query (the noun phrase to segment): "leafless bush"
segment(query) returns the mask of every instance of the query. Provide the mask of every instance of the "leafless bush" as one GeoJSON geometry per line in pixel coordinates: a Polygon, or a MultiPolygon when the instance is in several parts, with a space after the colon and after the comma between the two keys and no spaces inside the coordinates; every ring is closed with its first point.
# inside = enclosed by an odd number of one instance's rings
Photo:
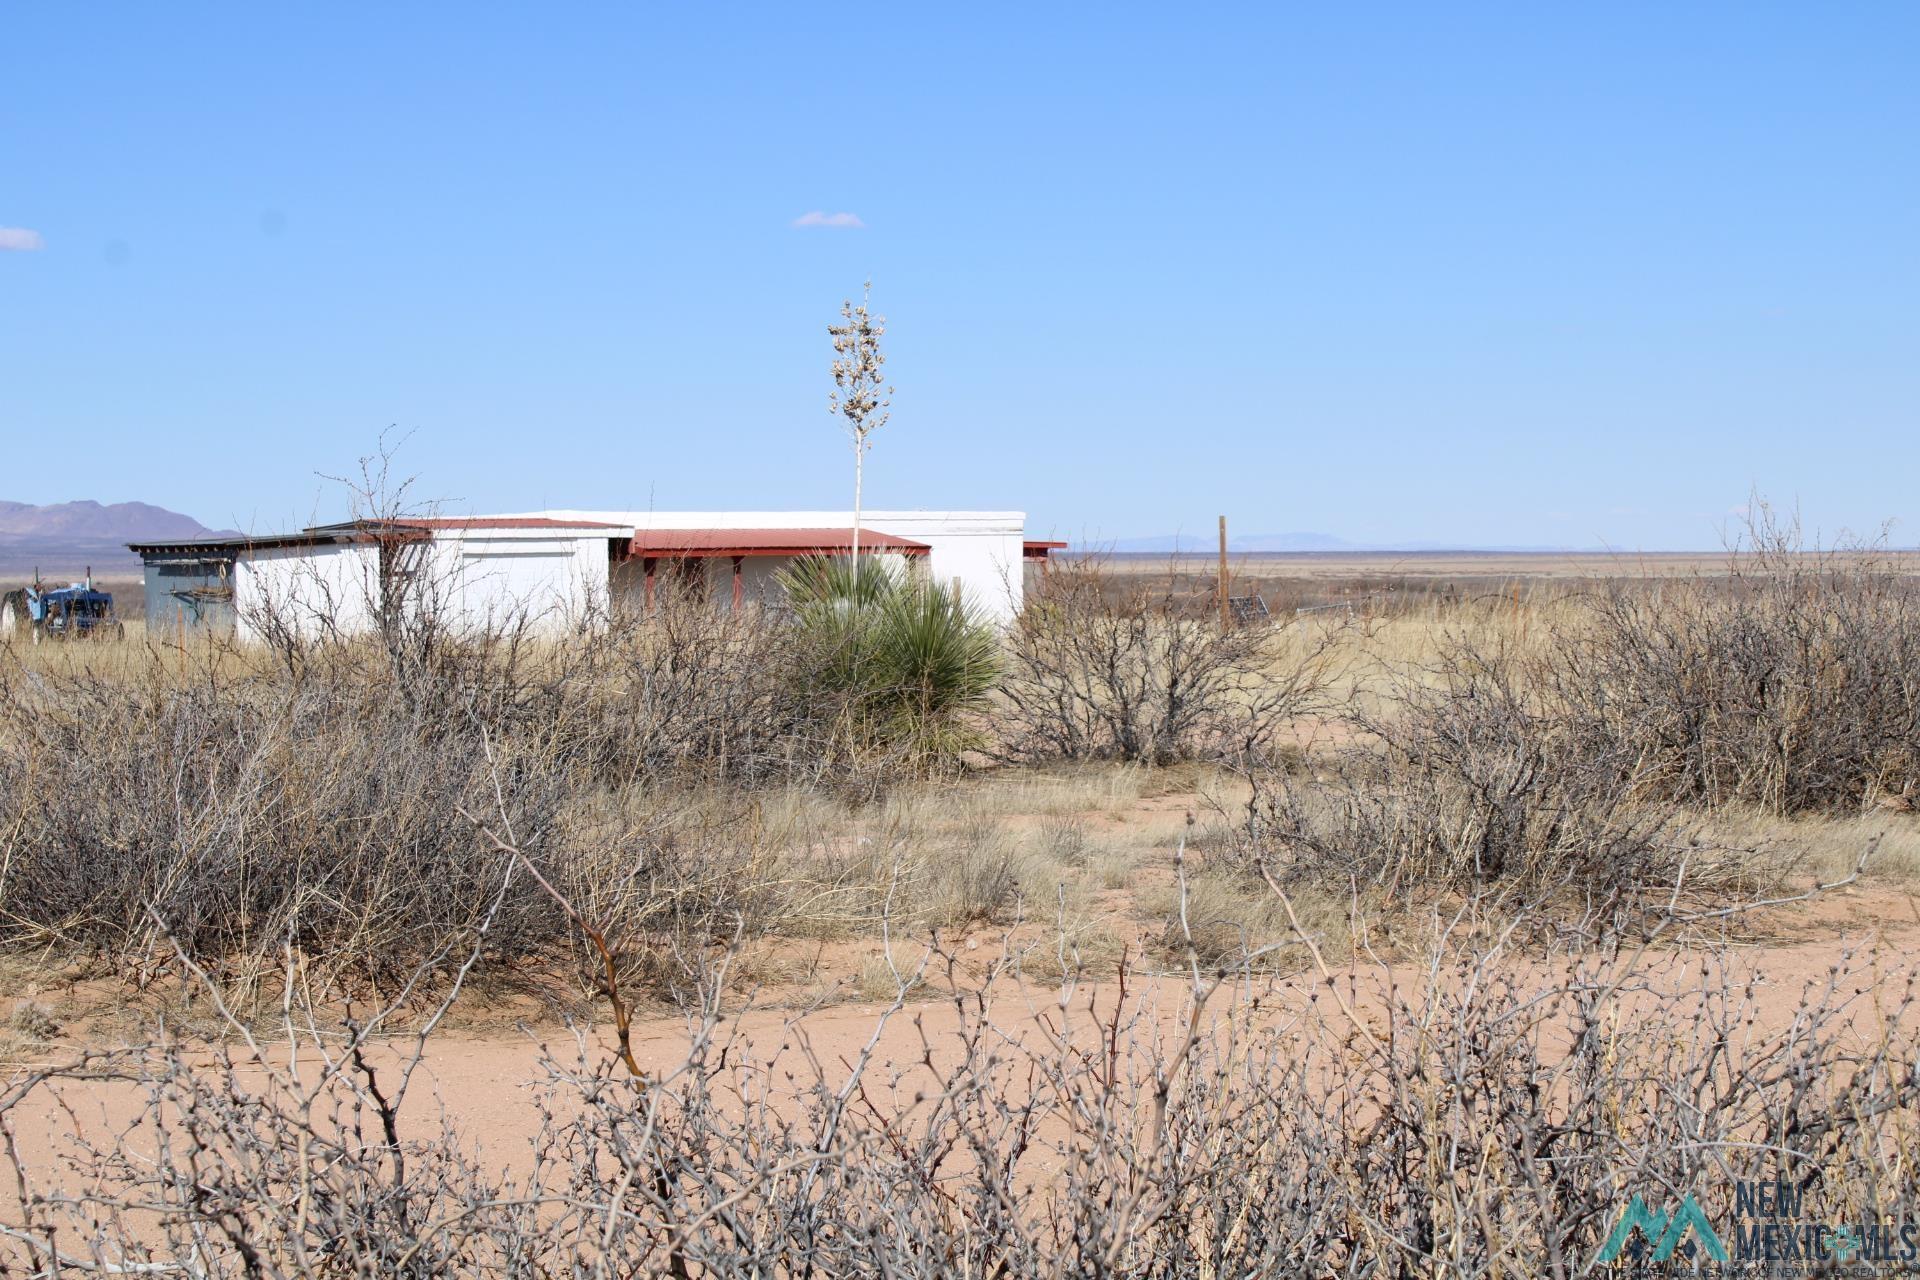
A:
{"type": "Polygon", "coordinates": [[[616,612],[547,655],[523,729],[546,740],[570,764],[612,781],[674,775],[748,780],[803,779],[819,767],[818,739],[830,736],[834,710],[815,697],[798,675],[790,628],[781,618],[758,609],[721,613],[689,591],[666,585],[659,590],[647,615],[616,612]]]}
{"type": "Polygon", "coordinates": [[[829,1062],[798,1036],[778,1062],[750,1048],[738,1018],[721,1022],[711,973],[689,1019],[686,1057],[657,1075],[597,1054],[587,1038],[547,1061],[532,1159],[509,1169],[479,1161],[413,1097],[431,1031],[390,1039],[392,1010],[326,1033],[289,996],[280,1037],[262,1045],[239,1023],[211,1056],[164,1041],[32,1068],[0,1094],[0,1128],[17,1182],[4,1233],[16,1274],[169,1272],[203,1276],[1020,1275],[1155,1277],[1288,1274],[1457,1278],[1585,1273],[1631,1196],[1663,1205],[1691,1192],[1736,1249],[1735,1180],[1778,1180],[1805,1193],[1813,1221],[1896,1223],[1920,1214],[1913,991],[1876,988],[1865,959],[1841,961],[1784,1017],[1729,952],[1565,949],[1518,956],[1476,919],[1438,920],[1423,964],[1339,975],[1318,964],[1293,996],[1231,959],[1161,984],[1086,1001],[1069,984],[1042,1019],[1007,1021],[1011,960],[972,988],[937,948],[895,975],[899,994],[859,1053],[829,1062]],[[131,1094],[135,1123],[80,1133],[74,1154],[37,1163],[22,1156],[21,1132],[74,1092],[131,1094]],[[877,1047],[913,987],[951,988],[945,1021],[890,1064],[877,1047]]]}
{"type": "MultiPolygon", "coordinates": [[[[186,655],[150,653],[125,674],[0,672],[0,800],[9,819],[0,833],[0,946],[51,945],[92,951],[141,982],[166,960],[157,947],[159,921],[197,959],[265,970],[308,956],[317,976],[391,985],[472,927],[487,898],[489,856],[463,812],[495,814],[556,879],[606,905],[611,925],[638,935],[703,938],[758,919],[762,875],[747,874],[767,853],[748,832],[682,785],[656,785],[705,749],[726,762],[725,745],[700,741],[693,707],[637,704],[638,720],[593,724],[597,703],[622,686],[592,668],[631,651],[618,635],[558,659],[494,635],[440,646],[431,678],[415,672],[416,697],[402,698],[380,642],[308,638],[295,667],[257,665],[248,653],[209,647],[186,655]]],[[[507,904],[493,931],[498,956],[558,955],[571,945],[571,930],[549,904],[530,898],[507,904]]]]}
{"type": "Polygon", "coordinates": [[[1499,889],[1524,902],[1551,895],[1607,911],[1667,902],[1675,895],[1748,889],[1762,868],[1750,852],[1715,846],[1676,806],[1644,795],[1624,748],[1598,749],[1548,714],[1526,690],[1522,665],[1493,649],[1456,637],[1444,640],[1434,660],[1396,678],[1382,711],[1349,710],[1358,739],[1305,776],[1262,765],[1246,770],[1251,796],[1231,850],[1244,864],[1266,868],[1289,882],[1353,887],[1388,900],[1499,889]]]}
{"type": "Polygon", "coordinates": [[[1195,615],[1173,587],[1133,578],[1117,584],[1095,557],[1062,562],[1041,579],[1011,631],[997,727],[1004,757],[1021,760],[1122,760],[1161,764],[1197,757],[1259,755],[1271,750],[1292,719],[1320,707],[1339,664],[1339,623],[1221,630],[1213,618],[1195,615]]]}
{"type": "MultiPolygon", "coordinates": [[[[631,953],[648,980],[671,986],[685,977],[672,951],[767,923],[783,893],[805,900],[818,881],[787,876],[734,784],[823,787],[868,798],[919,768],[896,743],[861,735],[846,698],[808,677],[822,657],[788,624],[753,609],[727,613],[666,589],[645,618],[599,618],[561,641],[530,635],[526,618],[433,634],[401,662],[390,637],[288,625],[265,650],[217,640],[177,649],[129,652],[118,670],[0,668],[0,947],[49,944],[92,951],[142,982],[159,966],[155,914],[196,959],[266,973],[301,954],[331,977],[388,986],[468,928],[485,900],[484,851],[463,812],[484,812],[504,825],[567,891],[591,902],[614,931],[659,941],[631,953]]],[[[555,956],[573,947],[571,931],[547,903],[513,902],[494,927],[499,956],[555,956]]]]}
{"type": "MultiPolygon", "coordinates": [[[[151,905],[199,955],[277,951],[287,945],[324,954],[349,943],[362,958],[407,972],[434,943],[436,927],[455,927],[473,900],[466,851],[472,840],[454,807],[485,787],[485,762],[471,743],[420,731],[398,707],[331,701],[321,690],[201,685],[145,687],[72,683],[59,688],[59,706],[10,707],[17,720],[0,751],[0,789],[16,819],[8,835],[8,874],[0,889],[9,943],[53,941],[95,948],[137,972],[154,963],[151,905]]],[[[515,816],[536,829],[551,819],[552,797],[536,787],[514,788],[515,816]]]]}
{"type": "Polygon", "coordinates": [[[327,528],[342,539],[327,557],[255,562],[256,587],[241,612],[246,631],[293,677],[317,661],[337,659],[343,649],[380,659],[392,697],[443,712],[448,707],[435,701],[458,686],[446,679],[449,664],[460,665],[460,650],[503,640],[514,643],[528,635],[530,619],[524,606],[514,605],[474,626],[455,625],[462,585],[457,557],[449,559],[430,534],[431,506],[417,509],[411,496],[415,480],[394,474],[395,442],[384,433],[374,454],[360,458],[355,476],[331,477],[347,498],[350,521],[327,528]]]}
{"type": "Polygon", "coordinates": [[[1909,796],[1920,781],[1920,581],[1902,572],[1873,546],[1808,550],[1796,523],[1778,521],[1762,507],[1746,544],[1731,555],[1727,578],[1612,586],[1560,627],[1536,677],[1586,748],[1619,760],[1638,787],[1713,806],[1737,802],[1785,813],[1854,807],[1882,795],[1909,796]]]}
{"type": "Polygon", "coordinates": [[[1548,611],[1544,639],[1525,645],[1505,628],[1470,624],[1440,637],[1431,656],[1396,670],[1379,700],[1356,701],[1345,710],[1355,740],[1304,777],[1255,765],[1239,851],[1247,864],[1271,867],[1288,880],[1344,883],[1387,895],[1478,892],[1499,884],[1525,900],[1545,895],[1631,912],[1679,894],[1745,891],[1785,868],[1706,837],[1700,811],[1734,803],[1785,813],[1853,807],[1884,793],[1910,794],[1920,756],[1920,588],[1870,549],[1806,551],[1796,526],[1779,524],[1763,510],[1726,577],[1614,584],[1548,611]]]}

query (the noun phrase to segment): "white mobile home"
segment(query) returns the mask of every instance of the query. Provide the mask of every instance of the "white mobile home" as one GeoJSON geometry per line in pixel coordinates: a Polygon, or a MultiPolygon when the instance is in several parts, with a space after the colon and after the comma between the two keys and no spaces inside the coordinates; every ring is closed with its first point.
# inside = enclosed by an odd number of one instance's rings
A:
{"type": "MultiPolygon", "coordinates": [[[[522,619],[541,629],[561,631],[610,609],[646,608],[662,583],[697,584],[718,609],[774,602],[778,570],[801,555],[850,553],[854,540],[851,512],[680,513],[554,510],[511,515],[348,522],[278,536],[129,544],[144,560],[149,627],[228,627],[243,639],[259,639],[264,626],[291,626],[303,632],[363,630],[396,574],[425,576],[421,594],[442,615],[478,628],[522,619]]],[[[1021,608],[1024,567],[1059,544],[1025,542],[1023,512],[875,512],[863,513],[858,538],[861,555],[883,557],[960,589],[987,617],[1006,622],[1021,608]]]]}
{"type": "MultiPolygon", "coordinates": [[[[630,530],[628,547],[616,550],[615,598],[644,590],[647,572],[657,575],[679,556],[696,556],[717,605],[768,600],[779,569],[799,554],[849,554],[852,541],[852,512],[626,512],[552,510],[530,514],[543,518],[593,521],[630,530]]],[[[871,511],[861,513],[861,554],[897,557],[943,583],[958,581],[968,600],[996,621],[1010,621],[1022,603],[1024,560],[1027,554],[1023,512],[952,512],[871,511]]]]}
{"type": "Polygon", "coordinates": [[[547,627],[586,615],[594,603],[606,599],[608,529],[563,522],[521,518],[424,518],[382,522],[362,521],[310,528],[294,534],[128,544],[143,559],[148,629],[216,627],[252,641],[276,626],[311,635],[325,630],[349,633],[365,629],[399,576],[420,578],[415,597],[444,615],[482,625],[520,616],[547,627]]]}

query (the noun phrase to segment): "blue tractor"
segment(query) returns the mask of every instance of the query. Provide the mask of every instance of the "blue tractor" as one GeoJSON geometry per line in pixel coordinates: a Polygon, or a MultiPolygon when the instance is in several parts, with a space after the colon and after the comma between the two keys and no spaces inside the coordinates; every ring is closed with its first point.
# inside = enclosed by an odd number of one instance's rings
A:
{"type": "Polygon", "coordinates": [[[37,582],[23,592],[26,617],[35,644],[44,639],[91,639],[124,640],[124,626],[116,618],[112,594],[94,589],[90,578],[63,588],[44,588],[37,582]]]}

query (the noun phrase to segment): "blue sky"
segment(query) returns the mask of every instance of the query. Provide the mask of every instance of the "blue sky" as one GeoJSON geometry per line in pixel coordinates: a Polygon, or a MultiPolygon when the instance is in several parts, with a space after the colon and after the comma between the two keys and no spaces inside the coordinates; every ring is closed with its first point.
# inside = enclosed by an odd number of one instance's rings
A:
{"type": "Polygon", "coordinates": [[[1365,542],[1707,547],[1756,488],[1826,532],[1897,519],[1896,542],[1920,542],[1920,189],[1919,10],[1910,5],[1260,6],[841,8],[787,5],[759,8],[592,6],[10,6],[0,44],[0,229],[0,497],[153,501],[215,524],[261,530],[341,509],[327,482],[393,427],[409,433],[399,463],[451,511],[594,506],[676,509],[848,506],[851,459],[827,412],[827,321],[868,275],[889,331],[896,408],[869,461],[870,504],[1027,509],[1034,532],[1081,538],[1209,530],[1219,511],[1248,533],[1314,529],[1365,542]],[[855,216],[861,227],[793,225],[813,211],[855,216]]]}

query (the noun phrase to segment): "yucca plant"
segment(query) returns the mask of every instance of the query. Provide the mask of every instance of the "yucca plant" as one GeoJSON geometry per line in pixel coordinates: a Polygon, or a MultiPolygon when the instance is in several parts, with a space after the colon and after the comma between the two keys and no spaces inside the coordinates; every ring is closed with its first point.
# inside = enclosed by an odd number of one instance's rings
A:
{"type": "Polygon", "coordinates": [[[930,582],[912,582],[887,595],[876,610],[868,641],[881,679],[879,689],[893,716],[923,740],[957,728],[960,715],[983,709],[998,677],[998,642],[994,631],[977,618],[953,591],[930,582]]]}
{"type": "Polygon", "coordinates": [[[795,610],[830,609],[843,612],[850,606],[862,608],[879,603],[896,592],[899,585],[892,569],[878,557],[870,556],[856,561],[844,556],[811,555],[794,559],[777,575],[777,580],[795,610]]]}
{"type": "Polygon", "coordinates": [[[801,676],[815,691],[838,696],[839,707],[856,721],[860,737],[889,752],[909,756],[919,769],[932,769],[950,763],[978,740],[966,717],[984,708],[999,676],[998,636],[971,605],[949,588],[894,571],[874,558],[855,563],[846,558],[818,556],[795,561],[778,579],[794,607],[802,654],[801,676]]]}

